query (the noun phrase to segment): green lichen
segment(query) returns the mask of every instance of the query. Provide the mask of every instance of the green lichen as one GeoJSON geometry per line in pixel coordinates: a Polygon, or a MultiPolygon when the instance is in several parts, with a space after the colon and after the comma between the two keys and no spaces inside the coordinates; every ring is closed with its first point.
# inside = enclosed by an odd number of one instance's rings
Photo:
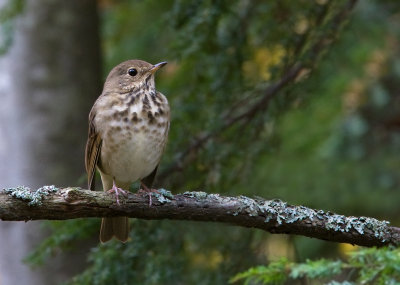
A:
{"type": "Polygon", "coordinates": [[[205,199],[209,196],[208,195],[206,192],[200,191],[195,191],[191,192],[187,191],[182,194],[191,198],[201,199],[205,199]]]}
{"type": "Polygon", "coordinates": [[[169,191],[165,189],[160,189],[156,192],[152,193],[152,196],[155,196],[159,203],[164,204],[170,202],[172,201],[170,200],[174,198],[174,195],[169,191]]]}
{"type": "Polygon", "coordinates": [[[240,203],[240,205],[239,209],[235,212],[232,214],[235,216],[242,212],[244,212],[248,214],[250,216],[256,216],[258,215],[261,210],[262,212],[260,205],[253,199],[249,198],[245,196],[239,196],[238,199],[240,203]]]}
{"type": "Polygon", "coordinates": [[[68,191],[78,191],[82,190],[82,187],[68,187],[68,191]]]}
{"type": "Polygon", "coordinates": [[[327,221],[324,226],[328,229],[333,229],[334,231],[347,232],[353,229],[357,231],[360,234],[364,234],[365,230],[369,230],[373,232],[374,236],[378,238],[383,242],[385,242],[385,235],[388,231],[389,221],[380,221],[376,219],[367,217],[346,217],[342,215],[331,214],[327,217],[327,221]]]}
{"type": "Polygon", "coordinates": [[[207,199],[218,200],[216,201],[221,201],[222,199],[220,195],[221,194],[208,194],[207,197],[207,199]]]}
{"type": "Polygon", "coordinates": [[[276,220],[278,225],[294,223],[308,219],[310,220],[317,219],[325,224],[325,229],[342,232],[349,232],[353,230],[357,231],[360,234],[364,234],[366,229],[372,231],[375,237],[379,238],[383,242],[385,242],[385,235],[387,234],[389,222],[385,221],[380,221],[373,218],[363,217],[348,217],[321,210],[315,210],[302,206],[291,206],[280,200],[256,200],[243,196],[238,197],[240,207],[232,215],[237,215],[244,212],[250,216],[265,216],[265,223],[276,220]]]}
{"type": "Polygon", "coordinates": [[[172,199],[174,198],[174,195],[171,193],[172,192],[165,189],[162,188],[157,191],[162,195],[167,198],[172,199]]]}
{"type": "Polygon", "coordinates": [[[18,186],[14,188],[11,188],[3,189],[6,193],[15,198],[20,199],[25,201],[29,201],[28,205],[31,206],[37,206],[42,204],[42,202],[43,198],[53,192],[55,192],[59,190],[58,188],[53,185],[49,185],[51,186],[44,186],[40,188],[35,191],[32,191],[29,187],[23,186],[18,186]]]}

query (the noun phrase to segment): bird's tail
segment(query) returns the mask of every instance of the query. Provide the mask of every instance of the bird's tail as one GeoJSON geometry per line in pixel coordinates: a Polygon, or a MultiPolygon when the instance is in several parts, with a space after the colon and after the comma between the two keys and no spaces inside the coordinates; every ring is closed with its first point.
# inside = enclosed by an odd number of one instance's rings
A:
{"type": "Polygon", "coordinates": [[[122,242],[126,242],[128,240],[129,230],[129,226],[128,217],[113,217],[111,218],[103,218],[101,223],[100,236],[100,241],[103,243],[109,241],[113,236],[115,237],[122,242]]]}

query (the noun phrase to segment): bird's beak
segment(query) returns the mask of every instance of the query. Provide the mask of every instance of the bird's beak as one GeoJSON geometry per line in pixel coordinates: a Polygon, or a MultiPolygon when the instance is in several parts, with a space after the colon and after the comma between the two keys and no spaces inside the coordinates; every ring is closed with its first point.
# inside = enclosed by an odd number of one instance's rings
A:
{"type": "Polygon", "coordinates": [[[154,65],[149,71],[149,72],[153,74],[162,67],[166,65],[168,63],[166,62],[161,62],[159,63],[154,65]]]}

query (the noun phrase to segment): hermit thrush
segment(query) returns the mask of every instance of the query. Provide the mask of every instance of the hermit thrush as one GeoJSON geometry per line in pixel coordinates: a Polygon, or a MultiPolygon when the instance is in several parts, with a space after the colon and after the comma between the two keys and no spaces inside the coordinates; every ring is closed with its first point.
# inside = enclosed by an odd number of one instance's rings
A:
{"type": "MultiPolygon", "coordinates": [[[[89,115],[89,128],[88,139],[86,147],[85,164],[88,175],[88,188],[95,191],[95,172],[97,167],[100,173],[104,191],[115,193],[117,204],[119,204],[119,194],[125,195],[131,184],[139,179],[144,191],[150,191],[159,163],[167,141],[170,121],[170,109],[166,97],[155,89],[154,73],[167,63],[163,62],[155,65],[139,60],[130,60],[121,63],[112,69],[107,78],[102,93],[96,101],[89,115]]],[[[114,236],[121,241],[125,242],[128,238],[129,226],[127,217],[116,217],[114,218],[103,218],[100,233],[100,242],[106,242],[114,236]]]]}

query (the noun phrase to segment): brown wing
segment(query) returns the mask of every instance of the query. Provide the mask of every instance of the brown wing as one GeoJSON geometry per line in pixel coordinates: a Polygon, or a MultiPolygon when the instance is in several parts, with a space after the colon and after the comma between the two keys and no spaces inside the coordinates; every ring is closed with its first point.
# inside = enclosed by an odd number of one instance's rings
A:
{"type": "Polygon", "coordinates": [[[94,123],[95,112],[92,110],[89,115],[89,125],[88,138],[86,146],[85,155],[85,165],[88,176],[88,189],[95,190],[95,177],[96,167],[100,156],[101,150],[102,141],[100,136],[95,128],[94,123]]]}

